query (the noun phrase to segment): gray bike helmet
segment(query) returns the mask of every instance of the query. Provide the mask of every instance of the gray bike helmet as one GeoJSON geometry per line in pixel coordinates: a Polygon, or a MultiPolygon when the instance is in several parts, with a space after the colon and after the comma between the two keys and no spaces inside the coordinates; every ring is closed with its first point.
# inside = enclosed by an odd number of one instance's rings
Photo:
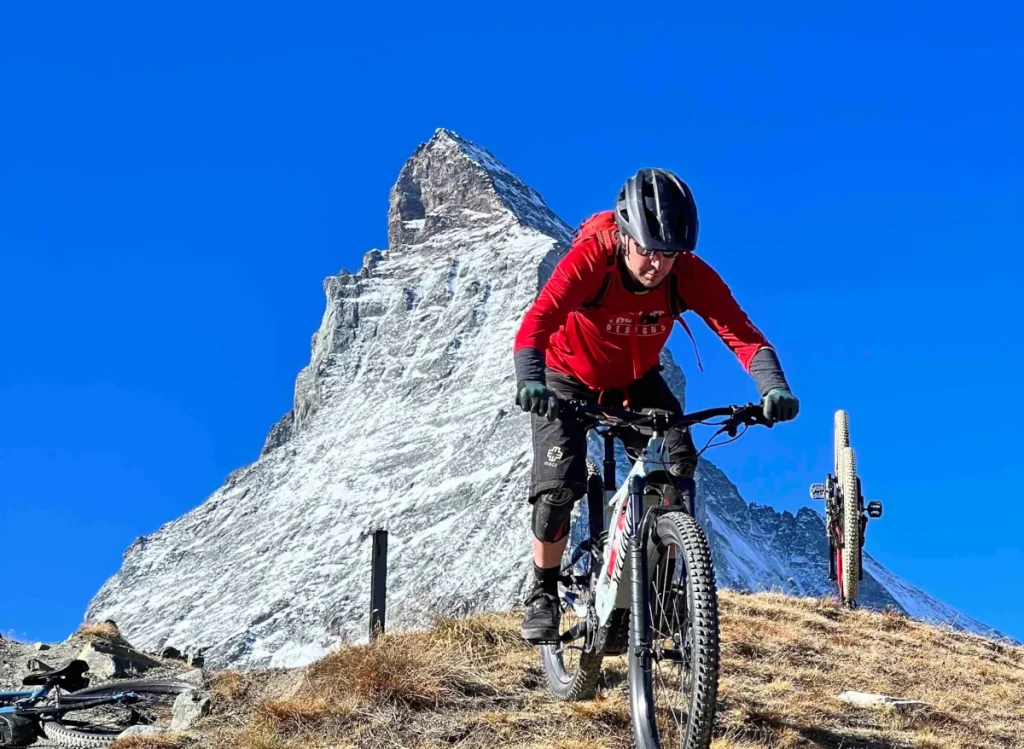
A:
{"type": "Polygon", "coordinates": [[[617,198],[615,209],[615,215],[620,231],[631,237],[647,252],[660,251],[667,253],[692,252],[696,247],[698,231],[697,207],[689,187],[673,173],[662,169],[645,168],[640,170],[626,181],[617,198]]]}

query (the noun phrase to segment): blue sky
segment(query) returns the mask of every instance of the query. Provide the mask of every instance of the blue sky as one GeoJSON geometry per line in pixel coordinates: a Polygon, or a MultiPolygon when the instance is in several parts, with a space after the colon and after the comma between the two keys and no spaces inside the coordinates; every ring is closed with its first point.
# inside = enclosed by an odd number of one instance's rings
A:
{"type": "MultiPolygon", "coordinates": [[[[1024,465],[1014,404],[1020,399],[1024,206],[1024,29],[1020,7],[982,3],[853,9],[815,3],[645,6],[527,6],[492,16],[472,6],[334,8],[333,4],[147,6],[37,2],[0,7],[0,433],[0,515],[4,562],[21,570],[0,597],[0,631],[30,640],[63,638],[79,624],[89,598],[116,569],[131,541],[198,505],[236,468],[255,459],[271,425],[290,407],[293,385],[323,311],[322,280],[385,244],[388,191],[404,161],[438,127],[450,128],[490,149],[572,224],[609,204],[623,179],[644,164],[674,168],[692,184],[701,212],[700,252],[724,276],[745,308],[776,345],[803,409],[797,421],[710,452],[750,501],[791,510],[810,503],[806,488],[830,469],[832,412],[846,407],[867,495],[885,501],[886,515],[869,525],[867,549],[896,573],[987,623],[1024,640],[1019,581],[1024,558],[1024,465]]],[[[689,340],[679,331],[670,344],[689,375],[691,407],[748,401],[757,394],[728,351],[694,318],[705,373],[697,372],[689,340]]]]}

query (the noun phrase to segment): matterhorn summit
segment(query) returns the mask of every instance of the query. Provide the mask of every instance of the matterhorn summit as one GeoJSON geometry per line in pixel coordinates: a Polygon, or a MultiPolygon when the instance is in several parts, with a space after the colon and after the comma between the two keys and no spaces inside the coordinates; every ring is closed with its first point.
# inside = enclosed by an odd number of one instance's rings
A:
{"type": "MultiPolygon", "coordinates": [[[[271,428],[261,454],[187,514],[136,540],[126,551],[121,569],[103,585],[87,608],[87,620],[114,619],[131,642],[146,650],[204,648],[208,666],[243,668],[303,665],[342,643],[365,640],[368,625],[371,533],[378,527],[389,529],[387,628],[426,627],[433,616],[518,605],[532,552],[527,493],[532,451],[528,416],[515,408],[512,343],[521,318],[571,238],[572,229],[490,152],[442,128],[404,164],[390,193],[387,251],[369,250],[358,270],[325,279],[326,310],[312,341],[310,362],[296,376],[293,409],[271,428]]],[[[820,515],[808,508],[794,514],[748,505],[722,472],[703,459],[698,471],[699,511],[711,540],[719,585],[749,590],[775,589],[802,595],[829,594],[824,527],[820,515]]],[[[915,616],[986,632],[989,628],[958,613],[865,558],[864,605],[896,607],[915,616]]],[[[666,378],[682,401],[685,379],[666,351],[666,378]]]]}

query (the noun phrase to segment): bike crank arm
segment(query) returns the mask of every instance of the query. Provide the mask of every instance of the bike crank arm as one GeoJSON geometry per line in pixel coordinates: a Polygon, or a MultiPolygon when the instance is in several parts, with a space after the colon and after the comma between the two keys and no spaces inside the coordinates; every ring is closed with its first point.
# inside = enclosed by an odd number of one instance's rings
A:
{"type": "Polygon", "coordinates": [[[570,642],[586,635],[588,627],[586,621],[581,621],[559,636],[559,640],[562,642],[570,642]]]}

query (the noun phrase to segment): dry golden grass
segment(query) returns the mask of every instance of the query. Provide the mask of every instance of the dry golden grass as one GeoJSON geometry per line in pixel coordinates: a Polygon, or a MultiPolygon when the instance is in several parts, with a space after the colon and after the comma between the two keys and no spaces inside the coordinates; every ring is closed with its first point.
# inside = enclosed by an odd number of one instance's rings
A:
{"type": "Polygon", "coordinates": [[[253,683],[253,675],[242,672],[228,670],[216,673],[213,678],[210,690],[212,699],[219,702],[227,702],[238,701],[248,695],[253,683]]]}
{"type": "Polygon", "coordinates": [[[935,747],[1024,747],[1024,649],[970,635],[924,625],[894,613],[849,612],[828,601],[786,598],[779,595],[728,595],[722,595],[722,706],[717,725],[723,735],[762,742],[767,746],[794,746],[935,747]],[[904,713],[855,708],[836,699],[836,695],[847,690],[883,693],[928,702],[932,708],[904,713]]]}
{"type": "Polygon", "coordinates": [[[195,740],[183,734],[168,734],[155,736],[133,736],[116,740],[108,746],[112,749],[184,749],[198,744],[195,740]]]}
{"type": "Polygon", "coordinates": [[[128,644],[116,626],[107,622],[93,624],[83,624],[78,630],[75,635],[85,640],[90,641],[100,640],[122,645],[128,644]]]}
{"type": "MultiPolygon", "coordinates": [[[[721,685],[713,749],[795,749],[808,746],[841,749],[1001,749],[1024,746],[1024,648],[921,624],[895,613],[849,612],[829,601],[723,592],[721,685]],[[931,707],[907,712],[856,708],[835,698],[845,690],[879,692],[927,702],[931,707]]],[[[623,749],[632,746],[624,657],[607,657],[598,698],[576,703],[557,703],[548,693],[537,650],[519,640],[517,614],[439,620],[429,632],[387,635],[370,646],[346,646],[304,669],[254,673],[222,672],[213,679],[214,711],[191,736],[208,749],[304,749],[308,747],[511,749],[623,749]]]]}

